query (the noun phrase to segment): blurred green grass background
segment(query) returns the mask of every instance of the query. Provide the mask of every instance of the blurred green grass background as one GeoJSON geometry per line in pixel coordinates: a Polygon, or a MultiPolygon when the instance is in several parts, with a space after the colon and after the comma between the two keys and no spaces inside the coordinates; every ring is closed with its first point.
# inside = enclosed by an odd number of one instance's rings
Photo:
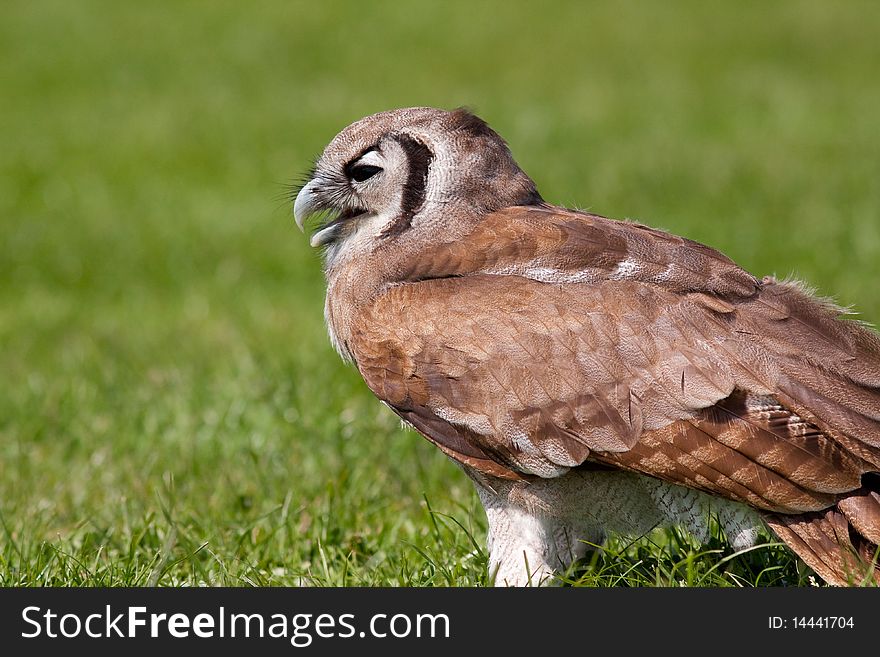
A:
{"type": "MultiPolygon", "coordinates": [[[[149,2],[4,2],[0,44],[0,585],[299,584],[471,585],[485,583],[485,521],[467,478],[427,442],[402,429],[331,350],[323,328],[320,260],[293,225],[284,192],[339,129],[366,114],[403,105],[471,106],[508,140],[517,159],[549,201],[642,221],[718,247],[755,274],[797,275],[873,322],[880,318],[880,5],[874,2],[485,2],[149,2]]],[[[642,584],[764,582],[740,573],[702,581],[692,553],[652,544],[630,558],[646,562],[642,584]]],[[[787,577],[805,572],[790,559],[787,577]]]]}

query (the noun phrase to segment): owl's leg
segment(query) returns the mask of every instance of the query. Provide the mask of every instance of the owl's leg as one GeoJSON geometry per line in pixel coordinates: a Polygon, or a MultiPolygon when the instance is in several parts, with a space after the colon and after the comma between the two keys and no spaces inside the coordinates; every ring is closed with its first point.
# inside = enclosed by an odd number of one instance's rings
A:
{"type": "Polygon", "coordinates": [[[590,532],[593,536],[577,536],[563,521],[532,509],[513,503],[504,496],[477,485],[487,515],[488,523],[489,574],[496,586],[534,586],[552,584],[555,574],[565,571],[573,562],[586,554],[589,545],[583,539],[601,539],[601,531],[590,532]]]}

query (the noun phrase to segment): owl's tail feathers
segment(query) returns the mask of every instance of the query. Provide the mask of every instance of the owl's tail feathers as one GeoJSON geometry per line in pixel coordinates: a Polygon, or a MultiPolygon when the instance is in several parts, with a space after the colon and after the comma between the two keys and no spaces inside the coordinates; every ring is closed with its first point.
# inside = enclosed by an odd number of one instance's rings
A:
{"type": "Polygon", "coordinates": [[[797,514],[765,514],[764,518],[769,527],[809,566],[828,583],[836,586],[880,585],[880,487],[880,477],[867,475],[865,479],[871,479],[867,485],[841,498],[836,506],[817,512],[797,514]]]}

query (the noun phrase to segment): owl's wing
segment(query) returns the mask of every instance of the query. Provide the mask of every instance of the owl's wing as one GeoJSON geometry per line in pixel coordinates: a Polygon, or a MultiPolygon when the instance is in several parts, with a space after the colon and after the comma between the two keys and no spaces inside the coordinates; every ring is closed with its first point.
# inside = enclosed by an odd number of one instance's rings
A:
{"type": "MultiPolygon", "coordinates": [[[[511,478],[556,476],[589,460],[625,468],[743,502],[770,513],[824,512],[851,491],[862,491],[861,533],[876,545],[880,536],[880,501],[862,489],[862,474],[880,471],[880,339],[855,323],[837,319],[838,311],[791,284],[755,280],[723,256],[706,247],[639,226],[583,215],[524,208],[493,215],[468,239],[436,248],[358,312],[350,348],[370,390],[451,457],[486,474],[511,478]]],[[[804,542],[820,543],[827,538],[795,535],[804,542]]]]}

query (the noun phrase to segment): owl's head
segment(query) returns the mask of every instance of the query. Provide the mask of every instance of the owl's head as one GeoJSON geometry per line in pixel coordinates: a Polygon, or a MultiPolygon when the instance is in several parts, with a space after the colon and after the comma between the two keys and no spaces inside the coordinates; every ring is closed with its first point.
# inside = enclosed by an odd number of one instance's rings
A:
{"type": "Polygon", "coordinates": [[[431,108],[410,108],[388,111],[366,117],[348,126],[331,141],[317,161],[313,174],[297,195],[294,205],[295,221],[301,227],[310,215],[322,212],[329,218],[311,238],[311,246],[328,246],[331,252],[339,250],[345,243],[396,239],[412,231],[454,224],[505,207],[538,203],[541,199],[532,180],[518,167],[503,139],[483,121],[466,110],[445,111],[431,108]]]}

